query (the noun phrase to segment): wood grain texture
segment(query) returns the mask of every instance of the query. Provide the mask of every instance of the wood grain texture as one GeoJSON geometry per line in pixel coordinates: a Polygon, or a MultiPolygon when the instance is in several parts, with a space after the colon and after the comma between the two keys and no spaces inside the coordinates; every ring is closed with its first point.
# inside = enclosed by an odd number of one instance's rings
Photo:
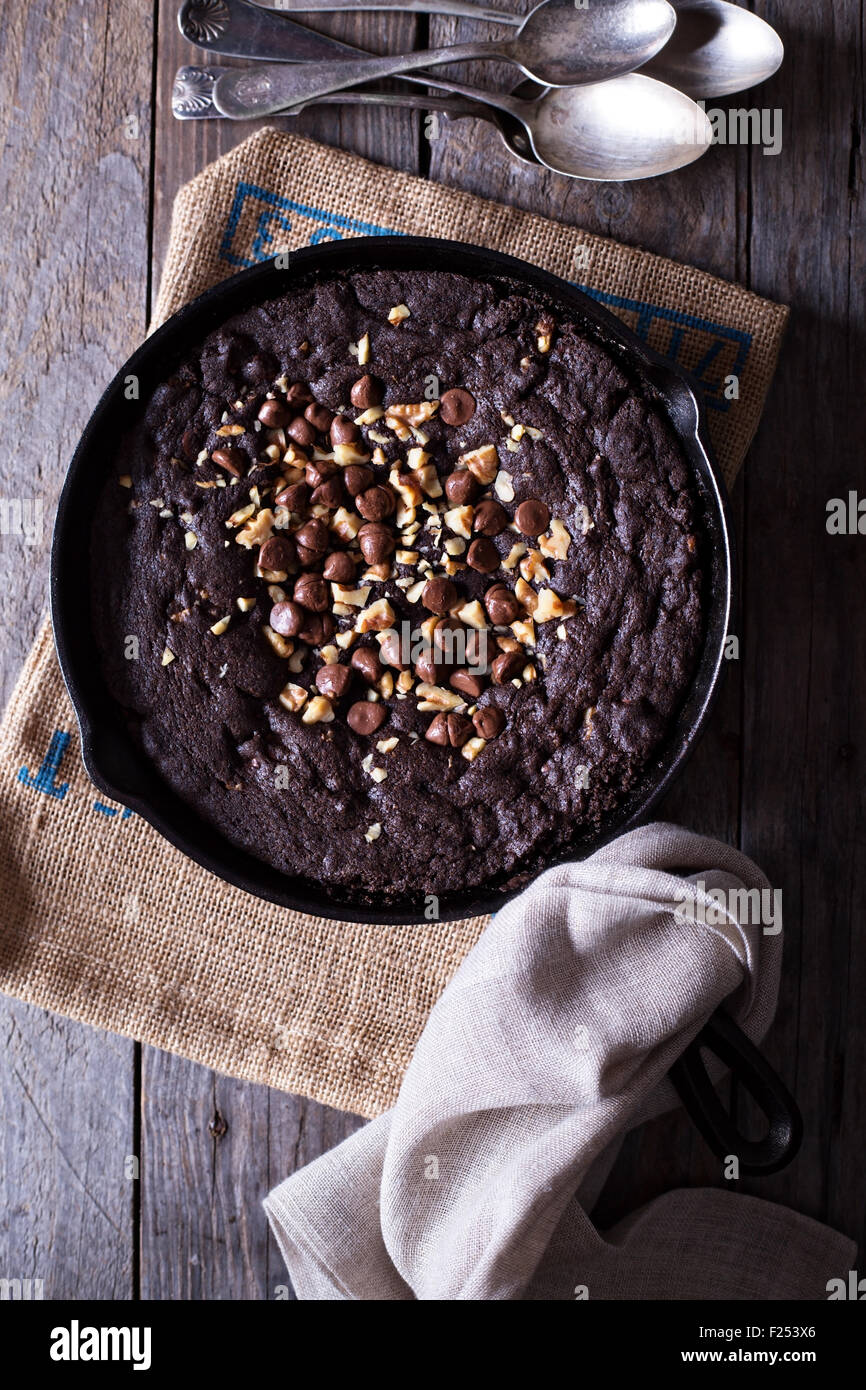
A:
{"type": "Polygon", "coordinates": [[[336,1144],[361,1125],[360,1120],[295,1097],[224,1077],[177,1057],[148,1048],[144,1050],[142,1082],[141,1297],[156,1299],[272,1299],[285,1296],[289,1281],[260,1203],[272,1185],[336,1144]]]}
{"type": "MultiPolygon", "coordinates": [[[[99,393],[145,330],[146,312],[151,51],[150,33],[134,0],[37,0],[0,8],[0,205],[4,209],[0,256],[0,396],[5,430],[0,495],[7,500],[38,499],[44,519],[43,535],[30,547],[16,534],[0,535],[0,679],[4,703],[44,610],[52,518],[68,459],[99,393]]],[[[0,1185],[0,1277],[42,1278],[46,1297],[132,1297],[134,1182],[124,1177],[124,1158],[133,1151],[134,1115],[134,1045],[6,999],[0,1001],[0,1185]]]]}
{"type": "Polygon", "coordinates": [[[128,1162],[135,1152],[133,1043],[13,1001],[2,1000],[0,1014],[0,1278],[42,1280],[44,1298],[131,1299],[134,1292],[134,1217],[136,1201],[134,1170],[128,1162]]]}
{"type": "MultiPolygon", "coordinates": [[[[767,1185],[768,1193],[828,1222],[861,1241],[866,1233],[866,1171],[859,1151],[866,1122],[866,1026],[863,1008],[866,962],[860,909],[866,837],[863,728],[866,721],[866,651],[859,634],[863,614],[864,537],[826,533],[826,501],[864,487],[861,405],[866,369],[866,254],[864,250],[862,6],[852,0],[840,0],[829,14],[804,6],[796,9],[796,61],[785,64],[762,98],[785,112],[783,155],[752,158],[749,272],[753,284],[795,304],[777,383],[744,480],[749,525],[743,549],[747,604],[744,716],[743,844],[783,893],[786,952],[779,1012],[768,1053],[790,1076],[804,1112],[806,1135],[802,1159],[767,1185]]],[[[773,2],[766,15],[785,27],[788,10],[773,2]]]]}
{"type": "MultiPolygon", "coordinates": [[[[866,367],[866,280],[862,232],[863,33],[858,0],[817,9],[803,0],[759,0],[755,7],[780,29],[788,48],[787,64],[763,90],[715,104],[782,108],[785,146],[777,158],[743,147],[715,148],[693,168],[640,185],[584,185],[510,161],[495,130],[481,122],[443,120],[433,140],[419,114],[332,108],[274,122],[374,159],[694,263],[796,306],[766,416],[733,498],[742,567],[741,647],[702,743],[659,813],[744,847],[784,892],[785,957],[780,1009],[765,1049],[801,1099],[807,1130],[802,1156],[784,1174],[742,1188],[785,1202],[862,1239],[866,1206],[866,1172],[858,1154],[864,1117],[866,955],[858,912],[864,865],[863,720],[866,658],[857,637],[864,539],[825,532],[826,499],[862,485],[861,385],[866,367]]],[[[201,58],[176,32],[176,0],[160,0],[153,15],[134,0],[16,0],[0,9],[0,189],[7,212],[0,258],[0,399],[15,454],[4,462],[2,496],[45,498],[46,538],[30,554],[16,537],[0,536],[0,612],[6,636],[0,670],[7,691],[31,637],[42,603],[50,512],[75,438],[102,385],[142,331],[166,248],[172,199],[179,185],[254,129],[249,124],[173,122],[168,102],[175,68],[201,58]],[[141,119],[138,140],[125,137],[122,115],[141,119]]],[[[179,1058],[143,1048],[139,1078],[132,1045],[6,1001],[1,1006],[0,1277],[43,1277],[53,1296],[272,1299],[287,1280],[259,1204],[269,1187],[352,1132],[361,1121],[287,1095],[223,1078],[179,1058]],[[133,1147],[141,1125],[141,1189],[117,1177],[117,1164],[133,1147]]],[[[673,1185],[721,1184],[719,1168],[682,1114],[659,1119],[626,1139],[597,1212],[603,1225],[673,1185]]],[[[369,15],[310,21],[378,52],[491,32],[462,20],[369,15]]],[[[453,70],[456,78],[509,88],[518,75],[505,65],[475,64],[453,70]]]]}
{"type": "MultiPolygon", "coordinates": [[[[143,1169],[141,1223],[141,1290],[143,1298],[275,1298],[278,1285],[290,1286],[281,1258],[269,1231],[260,1201],[270,1186],[341,1140],[362,1122],[311,1102],[219,1076],[198,1065],[144,1047],[142,1058],[142,1113],[143,1169]]],[[[169,111],[171,86],[176,67],[202,57],[181,37],[173,20],[177,4],[162,2],[158,30],[158,90],[156,107],[153,270],[155,289],[168,241],[171,205],[177,188],[210,160],[230,149],[264,123],[176,122],[169,111]]],[[[295,119],[273,119],[271,123],[351,150],[374,160],[418,173],[418,114],[321,107],[295,119]]],[[[316,27],[376,52],[414,46],[418,25],[410,15],[317,16],[316,27]]]]}

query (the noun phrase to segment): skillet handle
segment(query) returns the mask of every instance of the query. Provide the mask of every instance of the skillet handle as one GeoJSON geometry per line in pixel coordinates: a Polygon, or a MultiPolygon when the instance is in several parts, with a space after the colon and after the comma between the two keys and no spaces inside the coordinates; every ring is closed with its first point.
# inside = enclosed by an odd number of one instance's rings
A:
{"type": "Polygon", "coordinates": [[[794,1098],[761,1053],[727,1013],[717,1010],[683,1054],[671,1067],[669,1075],[695,1125],[713,1153],[720,1158],[738,1156],[740,1176],[761,1176],[777,1172],[791,1162],[800,1147],[803,1130],[802,1118],[794,1098]],[[710,1050],[728,1066],[733,1076],[755,1100],[768,1122],[768,1134],[761,1140],[750,1140],[740,1133],[731,1115],[725,1110],[709,1077],[700,1054],[702,1048],[710,1050]]]}

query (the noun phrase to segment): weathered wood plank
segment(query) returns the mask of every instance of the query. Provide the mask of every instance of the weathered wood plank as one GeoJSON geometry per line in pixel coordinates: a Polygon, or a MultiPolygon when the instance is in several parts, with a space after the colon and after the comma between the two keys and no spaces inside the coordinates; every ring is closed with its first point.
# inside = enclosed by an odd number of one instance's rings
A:
{"type": "Polygon", "coordinates": [[[131,1299],[134,1295],[133,1226],[136,1197],[134,1170],[134,1128],[133,1043],[8,999],[0,1003],[0,1190],[0,1278],[41,1280],[43,1298],[131,1299]]]}
{"type": "MultiPolygon", "coordinates": [[[[141,1245],[141,1291],[144,1298],[275,1298],[277,1286],[289,1284],[283,1263],[269,1230],[260,1202],[272,1184],[336,1144],[362,1122],[305,1100],[219,1076],[185,1060],[144,1047],[142,1059],[142,1115],[143,1161],[141,1245]]],[[[168,242],[171,204],[177,188],[215,157],[233,147],[263,123],[204,122],[179,124],[171,118],[169,97],[174,73],[179,64],[196,61],[196,52],[176,31],[174,0],[163,0],[159,20],[158,98],[156,115],[155,212],[152,256],[154,291],[168,242]]],[[[276,120],[274,124],[415,172],[418,167],[418,117],[411,113],[320,108],[296,120],[276,120]]],[[[411,15],[318,16],[316,26],[374,50],[413,45],[417,24],[411,15]]]]}
{"type": "Polygon", "coordinates": [[[361,1124],[360,1120],[295,1097],[221,1076],[166,1053],[145,1048],[142,1096],[142,1187],[141,1296],[146,1299],[274,1299],[289,1282],[280,1254],[270,1234],[261,1201],[272,1185],[339,1142],[361,1124]]]}
{"type": "MultiPolygon", "coordinates": [[[[4,411],[3,499],[38,502],[44,524],[32,547],[16,534],[0,535],[0,698],[6,699],[44,610],[48,554],[54,506],[73,446],[99,393],[145,330],[151,35],[134,0],[36,0],[0,10],[0,205],[4,210],[4,234],[0,243],[0,396],[4,411]]],[[[124,1159],[133,1152],[133,1044],[4,999],[0,1003],[0,1110],[3,1120],[0,1148],[0,1275],[43,1278],[45,1297],[132,1297],[134,1182],[124,1177],[124,1159]]]]}
{"type": "Polygon", "coordinates": [[[855,0],[842,0],[829,12],[802,5],[795,12],[774,2],[760,7],[792,42],[794,53],[756,103],[784,110],[784,153],[752,160],[752,224],[748,250],[752,284],[795,305],[779,374],[746,476],[746,504],[751,523],[744,550],[746,616],[743,844],[783,892],[785,955],[779,1014],[767,1051],[790,1077],[804,1111],[806,1134],[802,1157],[765,1187],[768,1193],[863,1240],[866,1214],[866,1171],[859,1155],[866,1116],[866,1033],[862,1022],[866,974],[860,906],[864,867],[864,797],[862,729],[866,715],[866,651],[855,630],[863,605],[863,536],[826,533],[826,502],[863,486],[862,383],[866,374],[866,254],[863,247],[863,19],[855,0]]]}

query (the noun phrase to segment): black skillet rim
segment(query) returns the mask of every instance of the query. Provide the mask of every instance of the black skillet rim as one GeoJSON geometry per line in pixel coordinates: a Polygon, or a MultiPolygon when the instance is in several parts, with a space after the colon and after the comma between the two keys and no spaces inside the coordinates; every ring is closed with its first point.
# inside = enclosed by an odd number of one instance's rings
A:
{"type": "MultiPolygon", "coordinates": [[[[207,333],[238,312],[280,294],[313,274],[326,278],[342,272],[380,269],[449,270],[470,275],[514,279],[556,300],[652,387],[687,455],[700,499],[709,552],[706,565],[706,634],[697,672],[671,732],[615,815],[598,833],[575,837],[565,849],[532,867],[527,882],[549,867],[586,856],[646,819],[683,767],[709,716],[724,665],[724,648],[733,609],[735,565],[728,499],[708,438],[704,406],[698,389],[684,371],[659,356],[602,306],[568,282],[515,257],[470,244],[434,238],[390,236],[337,240],[293,251],[284,267],[269,259],[221,281],[176,313],[129,357],[97,403],[73,455],[58,505],[51,556],[51,614],[60,667],[78,720],[84,767],[102,793],[139,814],[181,852],[226,882],[277,905],[331,920],[399,925],[423,919],[423,900],[408,898],[377,906],[341,901],[316,884],[284,875],[233,845],[170,790],[121,726],[118,710],[102,684],[90,622],[89,563],[90,526],[87,502],[105,476],[101,462],[110,450],[111,428],[116,417],[129,426],[129,404],[123,393],[128,376],[139,377],[141,410],[152,390],[178,360],[207,333]]],[[[437,921],[451,921],[495,912],[520,890],[485,888],[441,897],[437,921]]]]}

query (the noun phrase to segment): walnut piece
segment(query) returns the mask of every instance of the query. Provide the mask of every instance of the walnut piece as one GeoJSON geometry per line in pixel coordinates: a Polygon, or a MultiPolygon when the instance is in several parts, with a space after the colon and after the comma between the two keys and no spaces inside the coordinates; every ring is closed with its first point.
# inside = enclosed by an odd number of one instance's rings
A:
{"type": "Polygon", "coordinates": [[[355,624],[355,632],[381,631],[392,626],[395,621],[394,611],[389,601],[384,598],[380,598],[359,614],[355,624]]]}
{"type": "Polygon", "coordinates": [[[539,538],[538,544],[541,554],[550,558],[561,559],[566,558],[572,537],[561,520],[553,519],[550,524],[549,533],[539,538]]]}
{"type": "Polygon", "coordinates": [[[549,582],[551,577],[547,568],[543,561],[543,557],[540,551],[531,549],[525,558],[521,560],[519,568],[521,576],[528,582],[549,582]]]}
{"type": "Polygon", "coordinates": [[[294,643],[289,639],[287,639],[273,630],[269,625],[265,625],[262,630],[266,639],[278,655],[285,658],[291,656],[294,650],[294,643]]]}
{"type": "Polygon", "coordinates": [[[459,694],[439,686],[420,681],[416,689],[416,694],[421,697],[417,708],[423,712],[437,712],[453,710],[463,706],[465,702],[459,694]]]}
{"type": "Polygon", "coordinates": [[[541,623],[556,619],[574,616],[578,610],[578,605],[574,600],[563,599],[550,588],[545,587],[539,590],[537,605],[534,612],[535,621],[541,623]]]}
{"type": "Polygon", "coordinates": [[[472,737],[461,748],[461,755],[468,761],[473,761],[481,752],[486,745],[487,740],[480,737],[472,737]]]}
{"type": "Polygon", "coordinates": [[[274,515],[270,508],[264,508],[248,521],[238,532],[235,538],[236,542],[248,549],[262,545],[272,535],[274,515]]]}
{"type": "Polygon", "coordinates": [[[288,683],[279,694],[278,698],[281,704],[291,712],[296,712],[301,709],[307,699],[307,691],[302,687],[293,683],[288,683]]]}
{"type": "Polygon", "coordinates": [[[333,709],[329,700],[323,696],[318,695],[310,699],[302,715],[302,722],[306,724],[312,724],[321,722],[325,723],[333,721],[334,717],[333,709]]]}
{"type": "Polygon", "coordinates": [[[470,539],[472,535],[472,526],[474,511],[471,505],[468,504],[452,508],[444,513],[443,520],[450,530],[465,539],[470,539]]]}
{"type": "Polygon", "coordinates": [[[485,444],[458,457],[458,466],[464,466],[471,472],[478,482],[485,486],[493,482],[499,468],[498,455],[494,444],[485,444]]]}

